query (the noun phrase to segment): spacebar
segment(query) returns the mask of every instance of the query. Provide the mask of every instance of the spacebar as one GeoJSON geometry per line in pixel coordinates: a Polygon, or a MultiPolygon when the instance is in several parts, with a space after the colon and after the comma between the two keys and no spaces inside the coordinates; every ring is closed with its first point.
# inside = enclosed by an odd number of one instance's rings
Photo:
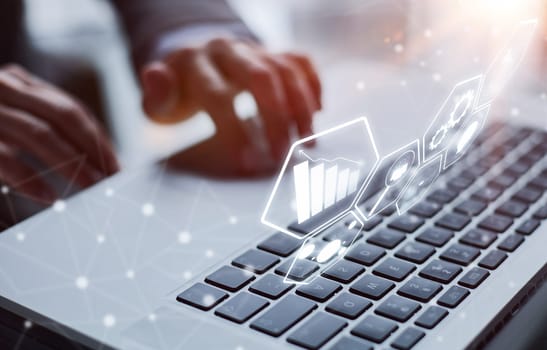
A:
{"type": "Polygon", "coordinates": [[[288,295],[253,322],[251,323],[250,327],[275,337],[279,336],[282,334],[317,307],[315,303],[300,297],[293,295],[288,295]]]}

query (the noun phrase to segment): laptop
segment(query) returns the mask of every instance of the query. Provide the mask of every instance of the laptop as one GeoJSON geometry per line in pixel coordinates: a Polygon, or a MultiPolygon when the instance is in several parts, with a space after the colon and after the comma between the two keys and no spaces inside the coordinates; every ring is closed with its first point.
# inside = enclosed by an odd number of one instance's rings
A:
{"type": "MultiPolygon", "coordinates": [[[[175,174],[162,162],[128,174],[119,174],[16,225],[0,235],[0,300],[6,332],[19,332],[28,336],[29,348],[172,349],[439,349],[482,348],[545,279],[547,259],[543,249],[547,244],[547,131],[502,121],[483,123],[488,113],[476,93],[470,107],[479,123],[474,126],[458,119],[459,113],[447,113],[453,123],[467,126],[451,135],[467,141],[442,144],[438,131],[448,128],[442,123],[427,130],[423,137],[387,155],[375,151],[367,119],[361,118],[334,128],[352,134],[320,133],[320,137],[336,136],[332,145],[322,137],[316,148],[291,149],[284,167],[292,176],[287,181],[282,170],[277,180],[265,179],[223,181],[175,174]],[[335,194],[312,195],[313,183],[328,183],[330,178],[337,178],[335,194]],[[474,129],[473,138],[464,131],[474,129]]],[[[461,83],[478,82],[477,89],[485,84],[484,76],[461,83]]],[[[456,100],[465,105],[466,88],[456,100]]]]}

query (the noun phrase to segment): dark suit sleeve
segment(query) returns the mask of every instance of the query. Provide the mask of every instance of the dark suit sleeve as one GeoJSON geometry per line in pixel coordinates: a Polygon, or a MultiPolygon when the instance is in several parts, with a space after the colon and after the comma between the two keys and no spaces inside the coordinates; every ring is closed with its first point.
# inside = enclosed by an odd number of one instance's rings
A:
{"type": "Polygon", "coordinates": [[[127,34],[132,53],[133,59],[137,68],[159,54],[155,51],[155,47],[164,35],[188,28],[198,27],[205,28],[209,26],[217,30],[222,27],[228,33],[242,38],[255,40],[255,38],[242,21],[224,0],[112,0],[127,34]]]}

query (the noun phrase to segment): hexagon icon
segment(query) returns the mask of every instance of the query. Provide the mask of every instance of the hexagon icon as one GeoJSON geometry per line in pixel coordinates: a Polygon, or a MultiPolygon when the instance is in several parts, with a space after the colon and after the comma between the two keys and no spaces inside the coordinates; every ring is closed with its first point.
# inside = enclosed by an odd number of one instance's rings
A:
{"type": "Polygon", "coordinates": [[[399,215],[402,215],[420,201],[429,191],[442,171],[443,163],[443,158],[441,154],[439,156],[424,164],[417,170],[403,190],[401,196],[397,201],[396,206],[399,215]]]}
{"type": "Polygon", "coordinates": [[[476,138],[480,133],[486,123],[490,107],[489,104],[473,113],[470,118],[466,120],[466,121],[454,136],[451,143],[447,149],[444,164],[444,169],[446,169],[458,161],[467,151],[471,146],[476,138]]]}
{"type": "Polygon", "coordinates": [[[419,139],[412,142],[385,156],[379,161],[378,170],[374,173],[368,186],[359,197],[366,199],[363,203],[358,202],[355,207],[356,211],[360,214],[363,219],[369,220],[389,207],[395,204],[407,184],[410,180],[420,164],[420,154],[419,139]],[[377,191],[378,187],[381,190],[377,191]]]}
{"type": "Polygon", "coordinates": [[[310,236],[326,227],[351,210],[359,192],[366,184],[377,165],[379,157],[367,119],[361,117],[295,142],[291,147],[272,190],[261,219],[262,223],[274,229],[300,239],[310,236]],[[317,142],[313,148],[308,145],[313,139],[317,142]]]}
{"type": "Polygon", "coordinates": [[[481,85],[482,75],[477,76],[459,83],[455,86],[441,106],[433,121],[426,131],[423,137],[423,163],[427,162],[436,156],[445,152],[452,141],[453,137],[471,115],[474,110],[477,103],[481,85]]]}

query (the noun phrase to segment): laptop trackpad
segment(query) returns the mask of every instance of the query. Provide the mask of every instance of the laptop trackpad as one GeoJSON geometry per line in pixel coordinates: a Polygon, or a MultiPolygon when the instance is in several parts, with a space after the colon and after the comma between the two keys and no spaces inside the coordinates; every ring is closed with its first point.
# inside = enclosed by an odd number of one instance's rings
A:
{"type": "Polygon", "coordinates": [[[188,311],[184,307],[164,306],[154,312],[154,318],[146,317],[138,321],[122,332],[124,340],[123,348],[154,349],[237,349],[243,347],[251,349],[257,348],[266,349],[279,348],[274,341],[270,346],[265,344],[264,340],[253,331],[246,327],[241,326],[239,331],[230,324],[223,325],[219,322],[229,322],[214,318],[209,314],[199,317],[188,311]]]}

